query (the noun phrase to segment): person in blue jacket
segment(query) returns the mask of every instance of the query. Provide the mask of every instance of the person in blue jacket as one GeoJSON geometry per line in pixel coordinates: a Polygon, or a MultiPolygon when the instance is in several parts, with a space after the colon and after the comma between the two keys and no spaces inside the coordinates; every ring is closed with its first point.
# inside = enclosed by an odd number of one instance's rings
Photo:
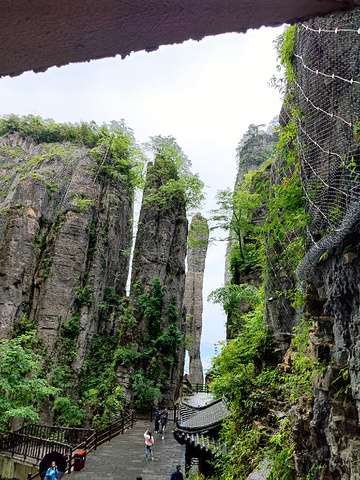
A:
{"type": "Polygon", "coordinates": [[[45,476],[46,478],[46,480],[56,480],[56,475],[58,474],[58,470],[55,462],[54,460],[51,464],[51,468],[50,466],[47,471],[45,476]]]}
{"type": "Polygon", "coordinates": [[[183,474],[182,474],[181,470],[181,466],[179,465],[176,466],[176,471],[172,473],[171,478],[170,480],[184,480],[183,474]]]}
{"type": "Polygon", "coordinates": [[[167,424],[167,416],[165,411],[164,411],[161,413],[160,422],[162,434],[162,439],[166,438],[165,437],[165,433],[167,424]]]}

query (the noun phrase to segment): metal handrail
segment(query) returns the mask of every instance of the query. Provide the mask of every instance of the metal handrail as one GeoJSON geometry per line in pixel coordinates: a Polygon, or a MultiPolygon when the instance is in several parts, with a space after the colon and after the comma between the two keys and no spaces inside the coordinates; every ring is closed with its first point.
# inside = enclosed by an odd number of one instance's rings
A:
{"type": "MultiPolygon", "coordinates": [[[[155,408],[152,406],[131,406],[131,408],[134,412],[135,418],[144,418],[144,417],[148,418],[151,423],[155,418],[155,408]]],[[[178,406],[174,404],[174,407],[168,409],[168,420],[176,422],[176,421],[178,414],[178,406]]],[[[159,407],[160,411],[163,411],[165,407],[159,407]]]]}
{"type": "Polygon", "coordinates": [[[28,435],[33,436],[40,438],[51,440],[72,445],[76,444],[83,440],[93,433],[94,429],[86,428],[66,427],[60,426],[40,425],[34,424],[30,424],[23,427],[15,433],[28,435]]]}
{"type": "Polygon", "coordinates": [[[186,386],[186,391],[188,394],[193,393],[210,393],[210,389],[209,384],[205,383],[206,384],[190,384],[186,386]]]}
{"type": "MultiPolygon", "coordinates": [[[[55,450],[62,454],[67,460],[67,465],[66,472],[70,473],[74,466],[74,461],[77,451],[82,450],[88,453],[107,441],[111,441],[116,436],[121,433],[123,434],[126,430],[133,427],[134,421],[134,413],[130,412],[117,421],[112,423],[108,426],[95,431],[81,443],[74,447],[68,444],[20,433],[11,433],[0,439],[0,449],[10,451],[12,455],[16,454],[23,455],[25,460],[27,456],[39,461],[48,453],[55,450]]],[[[32,475],[28,473],[28,480],[32,480],[38,477],[39,473],[32,475]]]]}

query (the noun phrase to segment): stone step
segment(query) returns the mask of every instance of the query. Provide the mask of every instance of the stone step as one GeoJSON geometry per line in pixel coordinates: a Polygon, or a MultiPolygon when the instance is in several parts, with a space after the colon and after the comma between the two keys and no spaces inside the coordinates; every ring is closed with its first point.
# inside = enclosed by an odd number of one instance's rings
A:
{"type": "Polygon", "coordinates": [[[176,465],[181,464],[183,473],[185,469],[185,447],[177,443],[173,436],[172,431],[174,427],[173,421],[168,422],[167,430],[163,440],[161,434],[155,434],[154,453],[155,461],[147,461],[145,458],[145,452],[144,433],[148,428],[152,433],[154,430],[153,425],[149,421],[137,420],[134,424],[134,428],[129,430],[122,435],[117,436],[110,442],[103,444],[95,451],[90,452],[86,459],[84,468],[78,472],[73,472],[69,475],[64,475],[64,479],[71,477],[73,478],[68,480],[136,480],[137,477],[141,477],[145,480],[165,480],[170,479],[171,473],[176,470],[176,465]]]}

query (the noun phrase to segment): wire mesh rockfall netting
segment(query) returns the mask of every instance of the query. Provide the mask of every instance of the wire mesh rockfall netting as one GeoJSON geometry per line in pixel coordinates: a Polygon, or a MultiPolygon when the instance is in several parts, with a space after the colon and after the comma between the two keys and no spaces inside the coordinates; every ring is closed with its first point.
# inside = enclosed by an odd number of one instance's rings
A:
{"type": "Polygon", "coordinates": [[[307,252],[298,269],[298,276],[303,279],[318,262],[321,256],[339,246],[360,219],[360,127],[360,8],[346,14],[340,14],[314,19],[306,23],[298,24],[295,43],[295,96],[298,107],[297,126],[299,149],[301,160],[301,177],[312,220],[308,228],[309,243],[307,252]]]}

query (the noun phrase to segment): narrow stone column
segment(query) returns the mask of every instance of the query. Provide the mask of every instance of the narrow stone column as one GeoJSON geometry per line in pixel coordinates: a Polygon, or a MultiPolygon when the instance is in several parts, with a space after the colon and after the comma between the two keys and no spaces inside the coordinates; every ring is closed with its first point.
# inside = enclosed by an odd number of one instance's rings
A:
{"type": "Polygon", "coordinates": [[[192,384],[203,384],[203,370],[200,355],[200,345],[202,329],[203,297],[203,278],[205,266],[205,262],[209,238],[209,230],[207,220],[198,213],[193,218],[190,226],[188,246],[187,263],[187,270],[185,286],[184,303],[186,311],[186,348],[189,354],[190,359],[189,368],[189,378],[192,384]]]}

